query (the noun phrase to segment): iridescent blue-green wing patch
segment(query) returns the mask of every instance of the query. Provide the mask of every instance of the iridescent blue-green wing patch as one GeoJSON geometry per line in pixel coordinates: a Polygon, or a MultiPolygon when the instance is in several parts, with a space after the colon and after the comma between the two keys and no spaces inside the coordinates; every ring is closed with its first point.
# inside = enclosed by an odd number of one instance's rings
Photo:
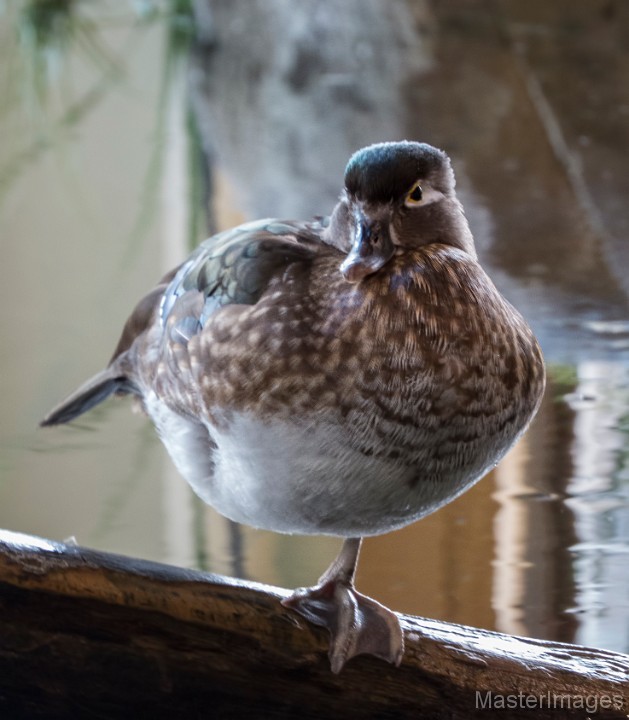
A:
{"type": "Polygon", "coordinates": [[[322,226],[317,223],[289,223],[272,220],[263,220],[230,230],[206,240],[180,268],[164,292],[160,310],[161,324],[168,329],[169,340],[184,343],[201,330],[209,318],[221,307],[232,304],[254,305],[272,280],[293,262],[306,261],[314,257],[321,246],[320,233],[322,226]]]}

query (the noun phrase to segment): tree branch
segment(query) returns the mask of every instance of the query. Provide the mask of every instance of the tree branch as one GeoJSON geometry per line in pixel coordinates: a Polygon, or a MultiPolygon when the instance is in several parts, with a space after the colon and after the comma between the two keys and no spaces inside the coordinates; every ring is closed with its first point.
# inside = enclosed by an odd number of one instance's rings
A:
{"type": "Polygon", "coordinates": [[[506,709],[501,718],[557,718],[553,707],[563,707],[562,718],[584,718],[597,703],[597,718],[625,718],[629,710],[629,656],[565,644],[520,638],[411,616],[400,616],[406,639],[406,653],[399,669],[367,655],[352,660],[339,676],[332,675],[327,658],[328,636],[279,604],[287,590],[90,550],[3,531],[0,535],[0,707],[2,717],[128,717],[180,717],[355,718],[376,717],[469,718],[486,716],[488,708],[506,709]]]}

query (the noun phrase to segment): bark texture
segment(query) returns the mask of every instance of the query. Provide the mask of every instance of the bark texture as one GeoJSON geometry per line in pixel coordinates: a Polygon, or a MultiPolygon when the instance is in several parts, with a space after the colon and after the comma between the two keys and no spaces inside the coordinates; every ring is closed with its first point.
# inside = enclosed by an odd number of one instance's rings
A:
{"type": "Polygon", "coordinates": [[[629,656],[571,645],[521,638],[409,616],[401,616],[407,648],[399,669],[371,657],[356,657],[338,677],[329,672],[326,632],[309,625],[279,604],[286,590],[94,551],[4,531],[0,536],[0,715],[13,718],[104,717],[152,717],[381,718],[473,718],[502,710],[500,717],[535,718],[557,717],[558,696],[563,696],[562,718],[585,718],[597,703],[597,718],[625,718],[629,710],[629,656]]]}

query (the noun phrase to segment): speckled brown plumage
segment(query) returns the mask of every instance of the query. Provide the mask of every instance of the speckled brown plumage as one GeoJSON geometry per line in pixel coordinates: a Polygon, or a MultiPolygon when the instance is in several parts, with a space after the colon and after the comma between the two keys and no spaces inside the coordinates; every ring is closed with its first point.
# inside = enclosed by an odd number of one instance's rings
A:
{"type": "Polygon", "coordinates": [[[354,591],[353,575],[360,543],[355,538],[392,530],[420,518],[457,496],[495,465],[525,429],[537,409],[544,387],[544,365],[537,341],[521,316],[498,292],[477,261],[471,234],[454,190],[454,177],[446,154],[420,143],[394,143],[368,147],[349,160],[343,195],[328,222],[258,221],[211,238],[139,304],[126,326],[111,365],[50,414],[43,424],[64,423],[113,392],[135,394],[154,422],[177,467],[201,497],[232,519],[279,531],[339,534],[348,538],[340,557],[315,588],[298,592],[290,604],[309,619],[332,629],[331,662],[336,671],[354,654],[368,651],[398,662],[404,644],[392,613],[354,591]]]}

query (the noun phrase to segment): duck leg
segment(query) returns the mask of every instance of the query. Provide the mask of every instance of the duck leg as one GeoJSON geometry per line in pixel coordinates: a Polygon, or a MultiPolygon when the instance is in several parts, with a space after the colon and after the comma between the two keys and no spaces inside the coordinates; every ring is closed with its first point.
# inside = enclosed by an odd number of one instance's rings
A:
{"type": "Polygon", "coordinates": [[[332,671],[338,674],[349,659],[360,654],[373,654],[399,666],[403,655],[404,647],[403,635],[398,618],[393,612],[374,600],[355,590],[354,579],[362,538],[347,538],[339,554],[314,587],[297,589],[291,596],[282,601],[283,605],[294,610],[314,624],[327,628],[331,635],[329,654],[332,671]]]}

